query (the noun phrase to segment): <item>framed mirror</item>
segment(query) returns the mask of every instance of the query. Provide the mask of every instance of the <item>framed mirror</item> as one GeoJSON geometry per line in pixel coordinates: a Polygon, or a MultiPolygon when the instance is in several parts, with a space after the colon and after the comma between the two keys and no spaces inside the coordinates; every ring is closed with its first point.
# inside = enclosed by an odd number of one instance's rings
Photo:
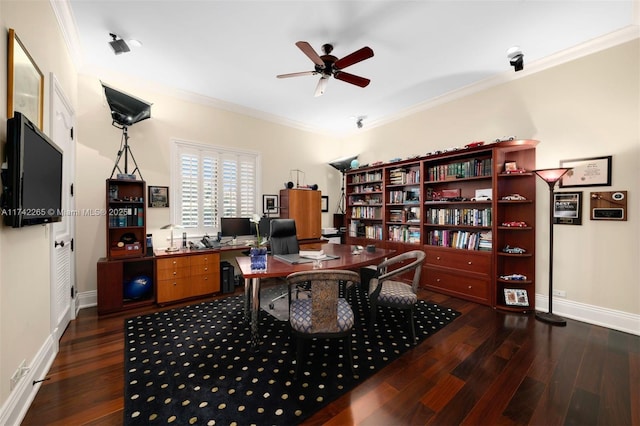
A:
{"type": "Polygon", "coordinates": [[[19,111],[27,117],[42,130],[43,126],[43,105],[44,83],[43,75],[33,59],[15,33],[14,29],[9,29],[8,51],[7,106],[7,118],[13,117],[15,111],[19,111]]]}

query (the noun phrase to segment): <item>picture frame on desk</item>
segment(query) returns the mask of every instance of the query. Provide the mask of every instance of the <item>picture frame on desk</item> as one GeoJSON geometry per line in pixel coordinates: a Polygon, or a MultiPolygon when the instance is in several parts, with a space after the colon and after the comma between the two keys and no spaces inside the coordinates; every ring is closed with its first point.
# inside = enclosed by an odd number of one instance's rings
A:
{"type": "Polygon", "coordinates": [[[148,207],[154,207],[160,208],[169,207],[169,187],[165,186],[148,186],[148,207]]]}
{"type": "Polygon", "coordinates": [[[279,196],[271,194],[263,194],[263,214],[279,214],[279,196]]]}
{"type": "Polygon", "coordinates": [[[604,156],[602,157],[595,157],[579,159],[563,160],[560,161],[560,166],[564,168],[572,168],[560,180],[560,188],[575,187],[606,186],[611,186],[612,166],[612,156],[604,156]]]}

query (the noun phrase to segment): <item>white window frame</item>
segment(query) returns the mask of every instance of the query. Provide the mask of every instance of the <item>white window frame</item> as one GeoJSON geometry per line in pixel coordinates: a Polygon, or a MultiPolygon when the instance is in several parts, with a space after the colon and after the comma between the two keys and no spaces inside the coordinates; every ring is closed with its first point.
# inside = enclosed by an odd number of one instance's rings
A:
{"type": "MultiPolygon", "coordinates": [[[[232,156],[245,157],[255,157],[255,184],[253,206],[253,211],[242,215],[244,217],[249,217],[256,213],[261,214],[259,200],[262,193],[261,173],[261,152],[253,150],[239,149],[177,139],[171,139],[171,177],[170,197],[171,203],[170,218],[171,224],[181,225],[181,208],[182,198],[181,189],[182,185],[181,178],[181,164],[180,157],[183,152],[197,154],[200,160],[204,153],[221,158],[232,156]]],[[[219,230],[219,226],[204,227],[202,216],[202,205],[200,204],[197,227],[190,227],[184,230],[191,236],[198,237],[206,234],[215,235],[219,230]]],[[[218,168],[218,197],[217,202],[218,219],[223,216],[224,208],[222,189],[222,171],[218,168]]]]}

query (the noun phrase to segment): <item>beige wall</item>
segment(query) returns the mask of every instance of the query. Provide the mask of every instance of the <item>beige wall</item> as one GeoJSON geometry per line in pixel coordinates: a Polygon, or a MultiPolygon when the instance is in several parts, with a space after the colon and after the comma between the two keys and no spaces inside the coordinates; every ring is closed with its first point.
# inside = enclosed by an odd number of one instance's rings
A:
{"type": "MultiPolygon", "coordinates": [[[[9,394],[10,378],[23,359],[30,366],[51,334],[50,313],[50,241],[49,226],[35,226],[19,229],[13,229],[0,225],[0,404],[4,402],[9,394]]],[[[75,106],[77,78],[49,2],[17,1],[1,0],[0,5],[0,21],[2,28],[2,39],[6,40],[9,28],[13,28],[43,73],[45,82],[44,105],[44,131],[49,134],[50,73],[54,73],[67,97],[75,106]]],[[[3,59],[0,71],[0,137],[3,148],[6,137],[6,79],[7,59],[3,59]]],[[[0,44],[0,57],[7,58],[6,43],[0,44]]]]}
{"type": "MultiPolygon", "coordinates": [[[[636,40],[535,74],[524,76],[508,83],[443,104],[349,138],[344,143],[362,148],[361,163],[425,153],[432,150],[465,145],[472,141],[489,141],[506,134],[540,140],[537,150],[537,164],[539,168],[557,167],[562,160],[613,155],[612,187],[571,188],[583,192],[583,222],[581,226],[557,225],[554,229],[554,289],[566,290],[568,300],[604,309],[616,310],[635,315],[640,314],[639,223],[640,200],[638,171],[640,167],[640,60],[640,40],[636,40]],[[622,222],[589,220],[589,192],[627,189],[629,201],[629,220],[622,222]]],[[[537,294],[548,295],[548,186],[540,180],[537,190],[537,294]]],[[[546,311],[546,304],[538,307],[546,311]]]]}

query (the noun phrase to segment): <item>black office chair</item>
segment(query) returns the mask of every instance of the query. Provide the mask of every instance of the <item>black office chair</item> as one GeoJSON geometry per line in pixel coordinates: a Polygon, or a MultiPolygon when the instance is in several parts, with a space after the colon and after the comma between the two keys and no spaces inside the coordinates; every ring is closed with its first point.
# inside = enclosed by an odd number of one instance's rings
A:
{"type": "MultiPolygon", "coordinates": [[[[299,246],[296,234],[296,227],[294,219],[271,219],[270,224],[269,241],[271,254],[276,255],[295,254],[299,253],[299,246]]],[[[286,291],[270,301],[269,306],[270,309],[274,309],[274,303],[278,300],[287,297],[290,292],[286,291]]]]}

